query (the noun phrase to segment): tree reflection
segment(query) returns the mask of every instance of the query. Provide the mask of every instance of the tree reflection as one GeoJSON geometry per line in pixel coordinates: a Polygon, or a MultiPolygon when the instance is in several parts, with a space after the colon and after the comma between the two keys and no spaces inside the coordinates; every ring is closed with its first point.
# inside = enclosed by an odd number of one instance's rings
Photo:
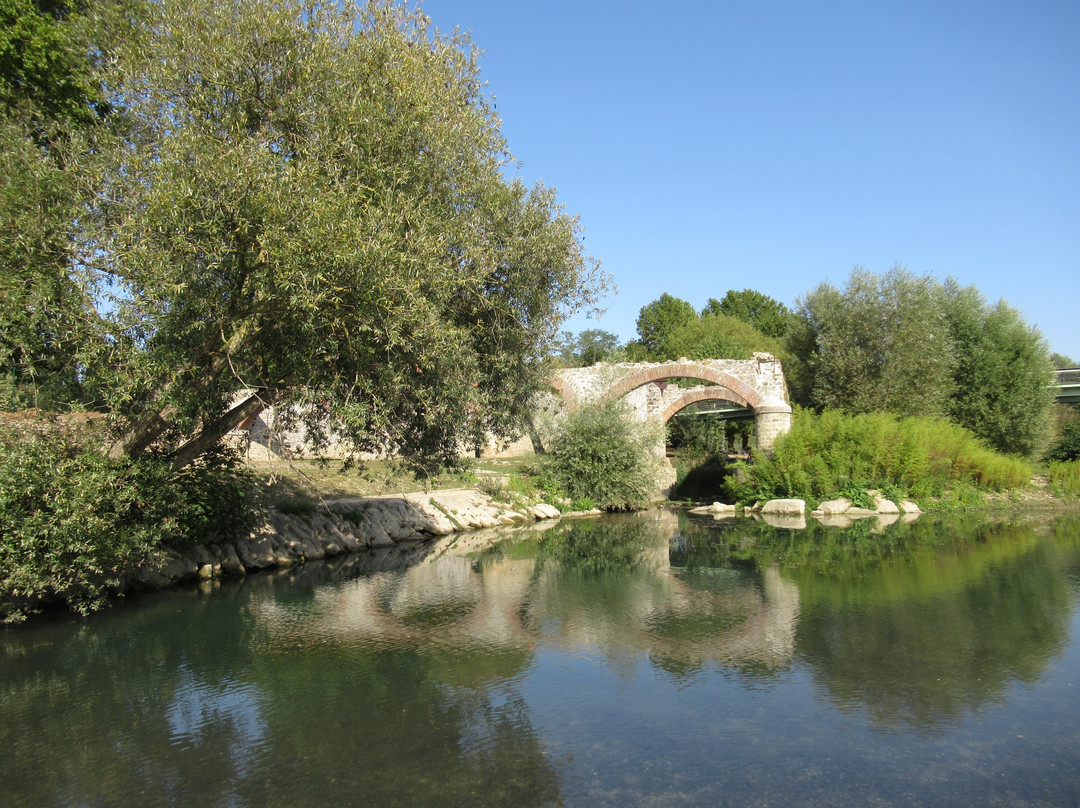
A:
{"type": "MultiPolygon", "coordinates": [[[[530,657],[524,651],[456,648],[403,650],[265,642],[253,614],[277,585],[269,577],[206,598],[170,593],[138,607],[117,609],[83,622],[38,623],[4,635],[0,671],[0,790],[5,808],[49,806],[176,805],[293,806],[338,804],[405,805],[559,805],[559,779],[545,757],[522,699],[498,697],[490,686],[522,672],[530,657]]],[[[284,596],[298,613],[317,614],[316,589],[284,596]]]]}
{"type": "Polygon", "coordinates": [[[924,520],[908,525],[898,524],[880,533],[870,524],[842,530],[816,526],[799,533],[762,528],[752,541],[745,541],[745,530],[733,529],[709,546],[704,556],[751,559],[760,564],[778,564],[784,577],[798,585],[802,608],[796,642],[796,655],[809,665],[823,692],[841,709],[865,709],[877,727],[910,726],[924,730],[958,721],[966,712],[1003,697],[1012,681],[1034,682],[1067,641],[1074,597],[1068,571],[1076,565],[1080,521],[988,524],[969,519],[924,520]]]}

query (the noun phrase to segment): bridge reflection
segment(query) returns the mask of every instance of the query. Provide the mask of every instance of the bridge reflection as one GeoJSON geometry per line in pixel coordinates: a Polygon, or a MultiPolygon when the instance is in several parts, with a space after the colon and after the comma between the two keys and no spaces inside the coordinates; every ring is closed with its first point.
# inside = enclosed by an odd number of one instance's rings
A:
{"type": "Polygon", "coordinates": [[[671,539],[678,536],[678,515],[670,511],[656,511],[612,523],[586,522],[562,525],[530,538],[504,542],[481,552],[445,539],[426,559],[402,572],[379,573],[319,590],[316,607],[297,614],[277,599],[260,603],[258,618],[262,628],[286,642],[302,639],[370,644],[380,647],[445,646],[527,651],[540,648],[591,649],[610,658],[642,654],[692,667],[706,661],[761,671],[784,668],[793,657],[799,609],[798,587],[773,569],[675,569],[670,564],[671,539]]]}

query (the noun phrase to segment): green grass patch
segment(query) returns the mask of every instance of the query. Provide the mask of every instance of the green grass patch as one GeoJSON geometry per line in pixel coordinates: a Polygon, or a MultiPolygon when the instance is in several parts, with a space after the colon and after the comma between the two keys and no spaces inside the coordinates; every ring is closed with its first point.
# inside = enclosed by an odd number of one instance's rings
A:
{"type": "Polygon", "coordinates": [[[1052,490],[1059,495],[1080,496],[1080,460],[1073,460],[1069,461],[1051,461],[1048,465],[1048,479],[1052,490]]]}

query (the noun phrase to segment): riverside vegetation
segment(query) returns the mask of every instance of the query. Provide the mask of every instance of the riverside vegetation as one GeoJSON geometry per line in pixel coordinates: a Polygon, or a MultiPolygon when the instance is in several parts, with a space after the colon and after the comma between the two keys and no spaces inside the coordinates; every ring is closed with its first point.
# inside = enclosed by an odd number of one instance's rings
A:
{"type": "MultiPolygon", "coordinates": [[[[225,433],[273,402],[281,412],[303,412],[316,447],[332,436],[354,451],[388,451],[427,469],[456,464],[459,450],[522,431],[533,396],[544,387],[564,318],[601,297],[609,282],[583,247],[580,227],[546,187],[527,188],[502,173],[513,160],[478,72],[478,52],[466,37],[435,32],[423,14],[393,2],[94,0],[76,4],[0,1],[0,311],[0,409],[100,414],[105,428],[76,428],[66,419],[41,429],[0,429],[0,598],[57,595],[82,611],[101,604],[125,568],[149,560],[161,547],[243,533],[258,503],[254,477],[221,443],[225,433]]],[[[882,277],[856,269],[844,290],[820,285],[792,310],[754,291],[730,292],[701,311],[669,294],[642,308],[637,342],[620,347],[600,331],[564,349],[579,359],[741,356],[768,349],[793,365],[796,400],[808,406],[773,458],[726,468],[714,489],[738,500],[801,495],[812,500],[870,487],[958,508],[1027,484],[1047,439],[1046,344],[1008,305],[988,306],[976,289],[914,277],[897,267],[882,277]]],[[[656,485],[655,442],[613,406],[575,413],[532,470],[506,487],[580,508],[631,509],[651,502],[656,485]]],[[[1075,419],[1051,451],[1047,485],[1062,496],[1080,495],[1075,419]]]]}

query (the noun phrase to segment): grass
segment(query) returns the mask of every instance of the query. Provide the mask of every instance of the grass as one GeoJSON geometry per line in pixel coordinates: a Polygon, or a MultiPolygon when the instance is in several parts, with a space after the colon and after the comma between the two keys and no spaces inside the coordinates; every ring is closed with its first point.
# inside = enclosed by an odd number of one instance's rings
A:
{"type": "Polygon", "coordinates": [[[350,468],[344,468],[341,461],[296,460],[292,461],[250,461],[246,464],[254,473],[259,483],[261,504],[292,512],[310,510],[319,500],[421,492],[454,488],[496,488],[501,474],[509,477],[503,484],[513,491],[520,483],[514,482],[524,463],[524,459],[472,461],[463,468],[430,475],[416,475],[399,461],[380,459],[367,461],[350,468]]]}
{"type": "Polygon", "coordinates": [[[1048,465],[1048,478],[1051,489],[1059,495],[1080,496],[1080,459],[1070,461],[1051,461],[1048,465]]]}

